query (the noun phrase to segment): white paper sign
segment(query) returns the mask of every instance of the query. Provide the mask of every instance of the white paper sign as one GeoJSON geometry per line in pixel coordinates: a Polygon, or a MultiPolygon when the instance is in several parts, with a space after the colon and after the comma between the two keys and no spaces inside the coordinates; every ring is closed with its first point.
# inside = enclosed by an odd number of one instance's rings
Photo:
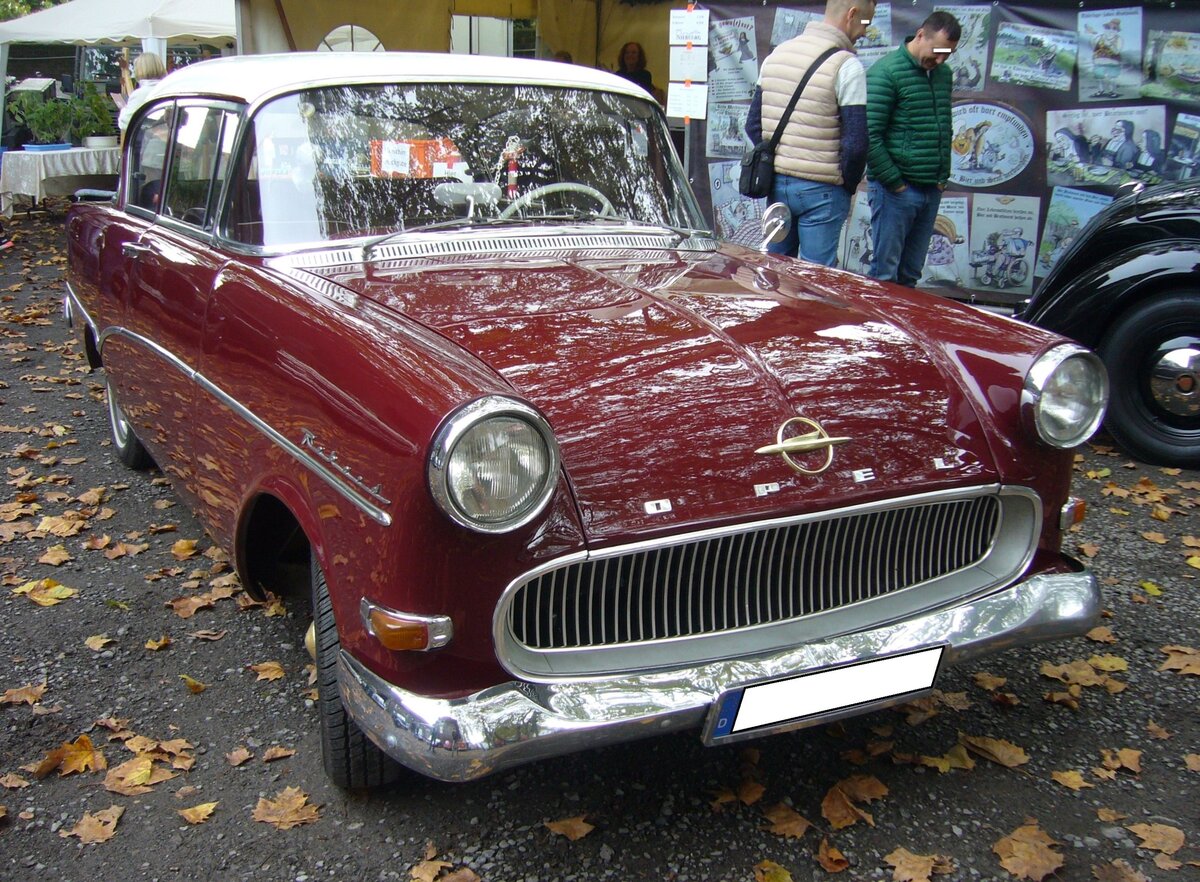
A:
{"type": "Polygon", "coordinates": [[[411,170],[411,146],[408,142],[390,141],[384,141],[381,148],[380,165],[381,171],[385,174],[396,174],[409,175],[411,170]]]}
{"type": "Polygon", "coordinates": [[[690,11],[686,9],[673,9],[670,13],[670,35],[669,42],[674,45],[691,43],[695,45],[704,46],[708,43],[709,10],[694,9],[690,11]]]}
{"type": "Polygon", "coordinates": [[[667,104],[666,112],[668,117],[687,117],[693,119],[706,119],[707,101],[707,86],[703,84],[686,84],[678,82],[671,82],[668,87],[667,104]]]}
{"type": "Polygon", "coordinates": [[[670,61],[669,80],[676,81],[691,80],[695,82],[704,82],[707,78],[708,69],[707,60],[707,52],[704,47],[670,46],[670,61]]]}

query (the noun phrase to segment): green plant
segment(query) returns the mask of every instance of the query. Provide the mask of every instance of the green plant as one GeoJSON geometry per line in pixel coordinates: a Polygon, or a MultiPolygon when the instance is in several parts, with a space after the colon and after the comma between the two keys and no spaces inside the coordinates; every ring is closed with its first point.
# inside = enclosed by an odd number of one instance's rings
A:
{"type": "Polygon", "coordinates": [[[43,103],[43,99],[40,94],[28,91],[9,92],[6,107],[8,113],[19,127],[27,124],[27,119],[30,112],[35,108],[43,103]]]}
{"type": "Polygon", "coordinates": [[[27,111],[25,120],[36,143],[41,144],[53,144],[70,142],[74,117],[69,102],[57,100],[48,100],[43,103],[27,111]]]}
{"type": "Polygon", "coordinates": [[[94,84],[87,82],[69,103],[72,114],[72,132],[76,140],[91,136],[114,135],[117,130],[113,122],[112,105],[109,99],[98,92],[94,84]]]}

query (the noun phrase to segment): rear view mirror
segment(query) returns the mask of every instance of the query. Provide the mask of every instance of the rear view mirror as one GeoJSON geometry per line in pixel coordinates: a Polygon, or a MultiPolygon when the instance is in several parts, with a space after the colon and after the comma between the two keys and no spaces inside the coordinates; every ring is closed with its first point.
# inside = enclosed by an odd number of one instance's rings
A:
{"type": "Polygon", "coordinates": [[[783,240],[787,235],[790,229],[792,221],[791,212],[784,203],[774,203],[764,211],[761,221],[761,227],[763,239],[759,246],[759,251],[765,251],[769,245],[783,240]]]}

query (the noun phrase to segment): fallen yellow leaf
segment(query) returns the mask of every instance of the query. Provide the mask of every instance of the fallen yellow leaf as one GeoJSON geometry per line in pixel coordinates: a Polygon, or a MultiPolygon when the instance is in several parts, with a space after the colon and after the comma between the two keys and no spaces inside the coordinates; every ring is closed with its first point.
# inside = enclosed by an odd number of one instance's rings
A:
{"type": "Polygon", "coordinates": [[[594,826],[585,821],[585,816],[578,816],[554,822],[545,822],[545,826],[552,832],[565,837],[572,842],[581,839],[594,830],[594,826]]]}
{"type": "Polygon", "coordinates": [[[1051,773],[1052,779],[1074,791],[1078,791],[1085,788],[1092,788],[1095,786],[1085,781],[1082,775],[1079,771],[1072,770],[1070,771],[1055,771],[1051,773]]]}
{"type": "Polygon", "coordinates": [[[1051,847],[1060,843],[1052,839],[1041,830],[1035,822],[1021,826],[994,844],[993,851],[999,856],[1001,865],[1018,878],[1029,879],[1036,882],[1055,872],[1064,865],[1064,858],[1051,847]]]}
{"type": "Polygon", "coordinates": [[[190,824],[196,825],[204,822],[210,817],[217,806],[219,802],[210,802],[201,804],[185,809],[178,810],[178,814],[181,816],[190,824]]]}
{"type": "Polygon", "coordinates": [[[105,634],[100,634],[91,636],[85,639],[85,645],[90,649],[97,652],[102,651],[106,645],[116,642],[105,634]]]}
{"type": "Polygon", "coordinates": [[[108,808],[94,813],[85,813],[80,821],[70,830],[60,830],[59,835],[64,838],[74,836],[79,838],[83,844],[89,844],[106,841],[113,837],[117,823],[124,811],[124,807],[113,805],[108,808]]]}
{"type": "Polygon", "coordinates": [[[185,674],[179,676],[185,683],[188,689],[194,694],[198,694],[204,691],[208,688],[207,685],[185,674]]]}
{"type": "Polygon", "coordinates": [[[274,799],[260,798],[252,814],[254,820],[270,824],[281,830],[285,830],[305,824],[313,823],[319,819],[318,806],[308,803],[308,796],[296,787],[287,787],[278,793],[274,799]]]}

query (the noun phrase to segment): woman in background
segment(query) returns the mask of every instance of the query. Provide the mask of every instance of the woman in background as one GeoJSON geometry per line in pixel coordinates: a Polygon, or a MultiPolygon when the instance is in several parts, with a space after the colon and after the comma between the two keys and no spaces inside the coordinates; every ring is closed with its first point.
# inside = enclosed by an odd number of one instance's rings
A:
{"type": "MultiPolygon", "coordinates": [[[[121,110],[118,117],[118,127],[123,135],[134,113],[148,99],[153,88],[166,76],[167,72],[162,60],[154,52],[144,52],[134,61],[133,74],[138,86],[129,94],[125,105],[121,110]]],[[[125,65],[123,58],[119,63],[125,65]]]]}

